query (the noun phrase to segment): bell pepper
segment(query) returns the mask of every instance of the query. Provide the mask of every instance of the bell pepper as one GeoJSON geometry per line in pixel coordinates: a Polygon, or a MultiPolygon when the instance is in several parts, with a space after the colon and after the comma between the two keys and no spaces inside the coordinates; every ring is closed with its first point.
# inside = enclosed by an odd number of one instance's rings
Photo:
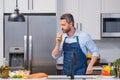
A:
{"type": "Polygon", "coordinates": [[[102,75],[105,76],[110,76],[112,75],[108,72],[104,70],[102,70],[102,75]]]}

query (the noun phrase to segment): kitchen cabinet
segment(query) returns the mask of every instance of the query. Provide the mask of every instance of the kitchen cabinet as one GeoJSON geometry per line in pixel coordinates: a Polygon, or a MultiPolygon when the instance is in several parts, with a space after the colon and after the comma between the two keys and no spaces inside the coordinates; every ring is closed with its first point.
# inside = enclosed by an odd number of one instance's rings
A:
{"type": "Polygon", "coordinates": [[[58,23],[59,21],[59,17],[64,13],[69,13],[73,14],[75,20],[75,24],[74,26],[83,31],[86,32],[91,35],[92,39],[97,40],[101,39],[100,38],[100,0],[62,0],[58,1],[57,9],[58,23]]]}
{"type": "MultiPolygon", "coordinates": [[[[13,1],[9,0],[4,0],[4,13],[13,13],[16,8],[16,0],[11,0],[13,1]]],[[[18,0],[18,7],[20,11],[20,12],[24,12],[25,13],[29,12],[29,4],[28,6],[29,0],[18,0]]]]}
{"type": "MultiPolygon", "coordinates": [[[[58,30],[60,28],[60,25],[59,25],[59,19],[62,14],[64,14],[64,13],[70,13],[73,14],[74,17],[74,21],[75,21],[75,27],[78,21],[79,18],[78,19],[79,9],[78,9],[78,2],[79,0],[59,0],[57,1],[57,18],[58,18],[57,20],[58,21],[58,30]]],[[[80,1],[81,1],[81,0],[80,1]]]]}
{"type": "Polygon", "coordinates": [[[102,9],[102,13],[120,13],[120,7],[119,9],[120,5],[120,0],[100,0],[102,1],[101,5],[102,3],[102,8],[101,11],[102,9]]]}
{"type": "Polygon", "coordinates": [[[78,18],[82,18],[80,22],[81,26],[81,30],[90,34],[92,38],[92,39],[97,40],[99,40],[101,36],[100,35],[100,0],[83,0],[82,4],[83,2],[82,6],[78,5],[80,6],[78,7],[82,7],[80,13],[78,13],[82,15],[78,18]]]}
{"type": "MultiPolygon", "coordinates": [[[[20,11],[20,12],[25,13],[56,13],[56,0],[49,0],[51,1],[47,0],[18,0],[18,7],[20,11]]],[[[4,0],[4,9],[5,7],[4,13],[13,13],[13,12],[16,7],[16,0],[11,0],[13,1],[9,0],[4,0]]]]}
{"type": "Polygon", "coordinates": [[[58,0],[33,0],[32,3],[32,8],[31,12],[34,13],[56,13],[56,1],[58,0]]]}

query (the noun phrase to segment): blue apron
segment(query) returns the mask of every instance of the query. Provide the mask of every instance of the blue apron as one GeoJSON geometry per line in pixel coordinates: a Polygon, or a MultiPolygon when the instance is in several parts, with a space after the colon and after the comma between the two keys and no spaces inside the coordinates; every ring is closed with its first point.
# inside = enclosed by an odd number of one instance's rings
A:
{"type": "Polygon", "coordinates": [[[71,56],[74,51],[76,59],[77,64],[76,65],[75,64],[73,68],[74,70],[74,74],[77,75],[84,75],[86,71],[87,65],[87,61],[86,56],[83,52],[80,47],[79,42],[78,36],[76,36],[77,42],[69,43],[65,43],[65,41],[67,37],[65,39],[63,45],[64,56],[63,65],[62,75],[67,75],[71,73],[71,68],[72,60],[71,56]]]}

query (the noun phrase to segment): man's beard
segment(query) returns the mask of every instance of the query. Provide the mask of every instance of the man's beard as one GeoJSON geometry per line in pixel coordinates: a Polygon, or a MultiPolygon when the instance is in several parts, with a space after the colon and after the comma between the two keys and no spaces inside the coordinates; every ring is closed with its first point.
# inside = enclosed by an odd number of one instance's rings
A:
{"type": "Polygon", "coordinates": [[[68,29],[64,30],[66,29],[62,29],[63,33],[68,33],[72,30],[70,28],[68,29]]]}

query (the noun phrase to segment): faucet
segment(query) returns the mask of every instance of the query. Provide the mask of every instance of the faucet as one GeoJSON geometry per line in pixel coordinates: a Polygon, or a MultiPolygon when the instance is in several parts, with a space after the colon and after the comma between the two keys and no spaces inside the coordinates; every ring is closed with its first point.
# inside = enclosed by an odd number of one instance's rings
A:
{"type": "Polygon", "coordinates": [[[71,66],[71,70],[70,74],[66,75],[69,76],[70,76],[72,80],[73,78],[74,80],[74,65],[78,64],[77,63],[75,53],[73,52],[71,56],[72,60],[71,66]]]}

